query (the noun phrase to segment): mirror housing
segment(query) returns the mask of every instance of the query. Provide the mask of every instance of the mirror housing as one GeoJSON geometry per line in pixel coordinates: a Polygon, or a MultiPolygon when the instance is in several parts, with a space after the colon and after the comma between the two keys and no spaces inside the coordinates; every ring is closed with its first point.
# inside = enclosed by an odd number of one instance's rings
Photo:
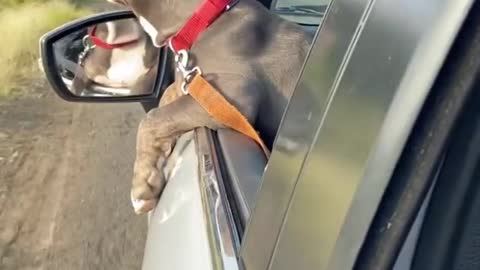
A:
{"type": "MultiPolygon", "coordinates": [[[[94,15],[65,24],[47,33],[40,38],[40,63],[47,79],[53,89],[62,99],[72,102],[141,102],[147,110],[157,105],[161,96],[166,88],[174,81],[174,73],[171,65],[169,65],[173,59],[173,55],[166,46],[158,49],[157,75],[155,76],[152,89],[144,94],[136,95],[79,95],[74,93],[71,88],[71,84],[66,83],[65,77],[61,75],[61,70],[59,70],[59,64],[56,58],[55,47],[56,42],[71,35],[75,34],[96,25],[128,19],[136,19],[135,15],[130,11],[112,11],[94,15]]],[[[104,85],[98,88],[105,88],[104,85]]]]}

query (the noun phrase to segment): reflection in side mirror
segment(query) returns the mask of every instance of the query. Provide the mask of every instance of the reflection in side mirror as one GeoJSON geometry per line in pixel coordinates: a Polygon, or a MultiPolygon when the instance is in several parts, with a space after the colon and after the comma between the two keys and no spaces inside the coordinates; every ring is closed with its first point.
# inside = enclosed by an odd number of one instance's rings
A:
{"type": "Polygon", "coordinates": [[[158,74],[160,49],[153,46],[150,38],[142,29],[136,18],[128,18],[126,19],[114,20],[86,26],[58,39],[52,44],[55,67],[58,74],[68,90],[75,96],[82,97],[91,97],[140,96],[151,95],[154,91],[155,84],[158,74]]]}

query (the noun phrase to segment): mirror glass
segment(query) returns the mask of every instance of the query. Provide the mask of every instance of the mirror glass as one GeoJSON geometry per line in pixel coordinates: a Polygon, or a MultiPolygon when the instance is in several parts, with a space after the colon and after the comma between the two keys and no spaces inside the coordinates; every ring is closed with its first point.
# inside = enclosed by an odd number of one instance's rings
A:
{"type": "Polygon", "coordinates": [[[54,55],[57,71],[68,89],[76,96],[91,96],[100,97],[149,95],[153,93],[158,70],[159,48],[154,47],[148,35],[143,30],[136,18],[129,18],[96,24],[77,31],[60,39],[53,44],[54,55]]]}

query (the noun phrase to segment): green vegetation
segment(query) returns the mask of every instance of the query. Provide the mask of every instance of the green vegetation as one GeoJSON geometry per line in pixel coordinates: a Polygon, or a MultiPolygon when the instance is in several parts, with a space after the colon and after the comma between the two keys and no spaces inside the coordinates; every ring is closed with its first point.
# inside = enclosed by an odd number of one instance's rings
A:
{"type": "Polygon", "coordinates": [[[40,37],[47,32],[64,23],[83,16],[89,13],[89,10],[78,6],[79,3],[84,1],[74,1],[70,2],[65,0],[38,1],[26,0],[0,0],[0,97],[8,95],[20,85],[31,78],[39,78],[40,71],[37,64],[38,54],[38,42],[40,37]]]}

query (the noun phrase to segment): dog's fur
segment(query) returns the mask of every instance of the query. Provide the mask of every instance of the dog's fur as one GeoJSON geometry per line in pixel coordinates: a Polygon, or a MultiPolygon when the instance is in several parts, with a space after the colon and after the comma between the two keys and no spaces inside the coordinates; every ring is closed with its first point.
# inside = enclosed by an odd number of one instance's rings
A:
{"type": "MultiPolygon", "coordinates": [[[[300,27],[273,14],[255,0],[241,0],[234,8],[220,16],[199,38],[190,51],[191,64],[200,66],[207,80],[211,83],[254,124],[270,148],[282,116],[295,85],[309,46],[309,37],[300,27]]],[[[131,193],[136,213],[147,212],[154,207],[159,195],[165,184],[165,180],[161,169],[173,146],[177,136],[196,127],[222,128],[221,124],[216,121],[190,96],[180,94],[179,86],[181,82],[178,80],[168,88],[160,103],[159,108],[150,111],[140,124],[137,139],[137,152],[131,193]]],[[[161,46],[181,28],[203,0],[108,0],[132,8],[147,33],[151,36],[156,46],[161,46]]]]}
{"type": "Polygon", "coordinates": [[[130,95],[136,95],[147,94],[151,92],[157,75],[159,49],[154,47],[152,41],[143,30],[137,20],[133,19],[128,19],[104,23],[97,25],[96,32],[97,37],[110,43],[120,43],[134,41],[133,43],[119,48],[107,49],[96,47],[86,56],[82,69],[78,70],[72,84],[72,90],[77,94],[93,83],[105,86],[117,88],[126,88],[130,90],[130,95]]]}

